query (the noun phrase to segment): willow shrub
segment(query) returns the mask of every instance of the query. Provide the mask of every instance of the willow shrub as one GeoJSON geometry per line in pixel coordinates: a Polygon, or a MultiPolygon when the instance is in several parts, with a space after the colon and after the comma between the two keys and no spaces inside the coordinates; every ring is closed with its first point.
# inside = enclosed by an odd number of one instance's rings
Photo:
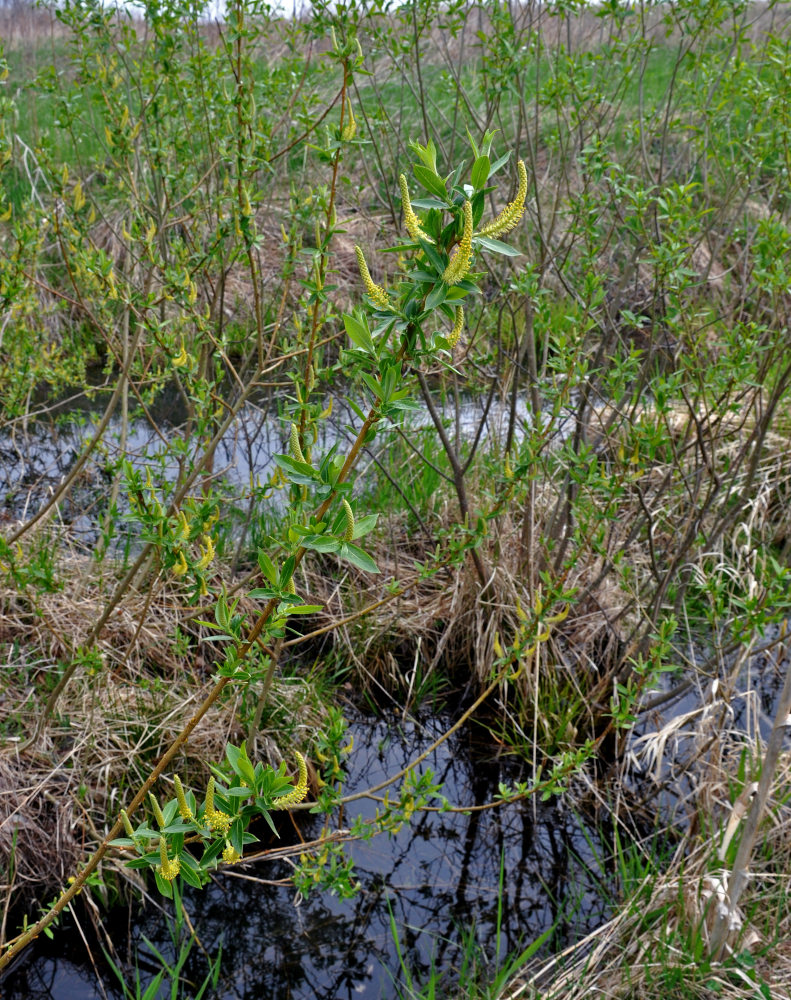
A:
{"type": "MultiPolygon", "coordinates": [[[[127,591],[181,580],[218,641],[218,679],[198,717],[232,684],[245,689],[250,746],[262,718],[288,620],[312,607],[299,596],[295,573],[307,554],[329,553],[369,574],[377,567],[362,542],[376,520],[352,493],[352,473],[363,449],[422,394],[440,442],[428,460],[446,477],[457,501],[457,524],[430,527],[445,548],[422,568],[429,575],[446,558],[469,567],[480,593],[474,658],[484,695],[499,689],[504,712],[547,775],[517,793],[555,792],[592,751],[591,734],[632,724],[637,697],[665,670],[679,668],[702,639],[713,672],[788,605],[778,511],[787,488],[775,457],[791,373],[787,350],[788,46],[773,30],[754,31],[748,5],[686,0],[653,9],[499,4],[316,5],[311,19],[286,21],[270,10],[232,2],[221,28],[201,21],[198,8],[149,2],[139,22],[97,3],[67,3],[57,8],[69,61],[40,75],[35,89],[54,111],[46,127],[28,122],[26,100],[6,84],[0,96],[2,354],[0,358],[0,405],[11,429],[36,413],[27,401],[42,381],[54,390],[83,384],[89,359],[104,367],[104,413],[70,473],[39,512],[5,532],[0,548],[3,573],[27,598],[58,584],[47,525],[120,414],[122,439],[133,407],[147,408],[163,385],[176,384],[188,418],[145,472],[117,462],[97,563],[110,551],[124,495],[136,543],[82,650],[77,651],[39,715],[34,743],[127,591]],[[285,388],[283,447],[276,482],[250,483],[251,510],[281,487],[290,502],[256,547],[261,615],[251,626],[214,574],[226,499],[215,483],[215,450],[246,404],[265,388],[285,388]],[[346,303],[332,276],[346,219],[377,202],[404,240],[393,248],[399,274],[387,283],[373,257],[355,250],[361,283],[346,303]],[[510,420],[502,440],[478,431],[466,442],[433,402],[436,382],[452,397],[468,385],[506,403],[510,420]],[[345,456],[317,445],[328,414],[327,387],[341,369],[350,376],[356,438],[345,456]],[[399,182],[416,136],[414,170],[399,182]],[[509,176],[510,195],[489,183],[509,176]],[[464,123],[481,141],[467,147],[464,123]]],[[[231,747],[212,794],[172,799],[135,827],[131,820],[190,733],[188,726],[127,807],[89,866],[51,912],[60,912],[116,837],[168,887],[170,874],[202,883],[213,863],[242,853],[249,819],[290,801],[305,783],[249,761],[242,747],[231,747]],[[202,842],[203,861],[186,847],[202,842]]],[[[413,775],[406,780],[395,823],[433,790],[413,775]]],[[[3,964],[36,933],[35,927],[14,943],[3,964]]]]}
{"type": "MultiPolygon", "coordinates": [[[[131,388],[143,399],[166,379],[176,378],[189,402],[188,429],[169,444],[183,471],[175,482],[163,487],[125,462],[122,471],[143,550],[118,587],[170,574],[188,586],[194,600],[215,597],[214,622],[203,621],[219,651],[217,681],[199,709],[155,767],[73,883],[37,924],[12,941],[0,961],[5,965],[32,937],[47,928],[83,885],[111,846],[135,852],[132,867],[153,868],[160,889],[169,896],[174,878],[199,887],[219,862],[237,862],[252,837],[247,831],[252,818],[300,803],[307,791],[307,769],[302,755],[295,784],[279,769],[251,764],[244,746],[227,748],[229,772],[216,768],[201,802],[174,777],[176,796],[162,806],[151,790],[199,721],[229,684],[259,687],[259,709],[265,701],[278,659],[274,652],[264,657],[262,670],[252,669],[254,649],[276,650],[291,617],[318,610],[298,595],[294,573],[308,553],[330,553],[368,573],[379,572],[372,556],[357,544],[375,525],[376,515],[359,512],[352,494],[353,472],[362,447],[372,440],[381,421],[396,421],[413,406],[412,371],[430,360],[447,359],[463,333],[465,300],[478,292],[476,263],[483,253],[513,255],[518,252],[498,238],[513,229],[524,211],[527,180],[523,162],[516,162],[517,194],[500,212],[487,219],[485,200],[493,177],[508,164],[509,155],[493,158],[489,132],[466,170],[462,162],[448,175],[440,171],[434,143],[416,144],[414,174],[426,194],[412,208],[407,178],[400,177],[407,241],[398,247],[403,262],[398,281],[386,288],[373,280],[362,248],[355,248],[364,297],[363,305],[343,315],[346,360],[352,364],[362,396],[354,407],[360,422],[348,453],[315,455],[316,425],[328,415],[315,395],[317,342],[326,320],[326,279],[330,244],[338,229],[335,204],[339,164],[357,129],[347,85],[364,58],[356,40],[332,44],[343,82],[334,107],[336,123],[320,153],[331,169],[331,187],[322,193],[307,277],[307,341],[288,352],[265,327],[258,265],[267,238],[256,227],[254,172],[263,158],[253,130],[252,98],[245,88],[245,31],[240,7],[214,56],[238,72],[232,94],[216,99],[202,124],[225,123],[225,132],[207,128],[206,137],[221,151],[223,141],[234,144],[217,161],[200,148],[189,125],[197,98],[192,89],[211,73],[198,31],[185,31],[163,10],[151,11],[154,43],[141,48],[131,24],[97,8],[86,19],[84,9],[68,8],[60,15],[78,32],[82,73],[94,73],[98,108],[92,108],[92,127],[100,113],[111,118],[102,130],[112,184],[123,202],[115,222],[128,246],[118,262],[95,243],[97,205],[65,165],[57,171],[56,246],[44,246],[62,283],[58,295],[81,304],[81,321],[91,326],[122,371],[104,419],[131,388]],[[187,494],[209,469],[216,439],[267,369],[284,363],[297,362],[286,453],[276,456],[280,478],[290,494],[276,545],[257,551],[261,583],[245,596],[264,605],[253,625],[237,612],[239,598],[212,592],[218,510],[210,492],[187,494]],[[217,300],[218,286],[235,266],[247,267],[254,292],[253,315],[260,322],[244,347],[232,341],[217,300]],[[218,389],[229,371],[242,385],[233,405],[225,404],[218,389]],[[183,54],[179,72],[161,81],[156,72],[183,54]],[[132,826],[131,816],[147,800],[152,817],[132,826]],[[122,70],[139,85],[131,109],[122,70]],[[182,213],[188,197],[191,211],[176,233],[172,213],[182,213]],[[109,55],[99,51],[97,39],[114,44],[109,55]]],[[[376,829],[391,829],[437,792],[430,778],[410,771],[404,777],[401,798],[377,818],[376,829]]],[[[12,232],[20,237],[45,224],[34,201],[11,208],[12,232]]],[[[39,733],[85,656],[64,672],[39,721],[39,733]]],[[[3,543],[8,574],[20,574],[20,548],[3,543]]],[[[345,884],[334,865],[329,887],[342,892],[345,884]]],[[[34,525],[34,520],[17,529],[11,540],[18,543],[34,525]]],[[[116,587],[107,608],[120,598],[116,587]]],[[[23,266],[42,266],[40,257],[23,266]]]]}

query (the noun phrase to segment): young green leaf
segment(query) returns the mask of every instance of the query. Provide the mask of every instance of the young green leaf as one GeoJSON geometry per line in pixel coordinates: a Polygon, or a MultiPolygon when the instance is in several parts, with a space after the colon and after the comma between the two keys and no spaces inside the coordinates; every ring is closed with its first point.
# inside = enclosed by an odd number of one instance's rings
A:
{"type": "Polygon", "coordinates": [[[366,322],[359,319],[349,314],[344,313],[343,318],[346,331],[353,344],[370,355],[375,355],[376,353],[372,338],[366,322]]]}
{"type": "Polygon", "coordinates": [[[488,251],[502,255],[514,257],[523,255],[522,253],[510,245],[493,238],[480,236],[476,236],[473,241],[488,251]]]}
{"type": "Polygon", "coordinates": [[[482,155],[477,158],[473,166],[471,173],[471,180],[473,187],[477,190],[483,188],[486,183],[490,170],[490,161],[488,156],[482,155]]]}
{"type": "Polygon", "coordinates": [[[378,574],[380,571],[372,557],[362,549],[351,543],[342,542],[339,548],[339,556],[361,570],[368,573],[378,574]]]}
{"type": "Polygon", "coordinates": [[[434,173],[419,164],[414,164],[413,170],[418,181],[424,188],[447,204],[447,190],[444,181],[434,173]]]}

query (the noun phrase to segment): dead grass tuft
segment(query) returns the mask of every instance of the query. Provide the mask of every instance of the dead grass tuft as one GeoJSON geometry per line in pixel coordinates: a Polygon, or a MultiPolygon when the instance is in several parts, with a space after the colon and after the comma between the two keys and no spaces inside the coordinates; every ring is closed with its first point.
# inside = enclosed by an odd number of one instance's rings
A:
{"type": "Polygon", "coordinates": [[[4,859],[0,871],[0,889],[4,902],[4,914],[8,913],[12,898],[16,904],[26,905],[36,898],[42,899],[64,884],[82,856],[83,842],[78,801],[79,775],[72,766],[73,759],[70,755],[54,768],[36,754],[17,755],[12,752],[0,754],[0,855],[4,859]]]}
{"type": "MultiPolygon", "coordinates": [[[[59,592],[38,594],[35,608],[13,590],[0,591],[3,612],[0,650],[3,654],[0,745],[0,856],[7,860],[0,885],[5,912],[44,903],[93,850],[213,686],[212,665],[197,642],[199,632],[190,621],[197,611],[187,608],[175,587],[155,584],[147,595],[130,589],[99,639],[97,656],[86,660],[73,678],[35,747],[19,752],[25,738],[31,735],[55,680],[89,634],[103,608],[104,589],[87,575],[89,561],[71,559],[58,566],[58,577],[66,584],[59,592]]],[[[172,767],[200,799],[208,777],[208,763],[222,763],[228,741],[238,745],[245,739],[241,689],[228,688],[227,697],[214,704],[194,730],[186,748],[172,767]]],[[[308,680],[277,679],[270,695],[273,722],[288,720],[288,726],[261,729],[250,756],[275,765],[291,750],[283,744],[295,740],[304,748],[321,722],[322,709],[308,680]]],[[[104,863],[104,876],[114,873],[123,882],[131,877],[119,859],[111,858],[104,863]]],[[[173,795],[170,774],[157,792],[163,801],[173,795]]]]}

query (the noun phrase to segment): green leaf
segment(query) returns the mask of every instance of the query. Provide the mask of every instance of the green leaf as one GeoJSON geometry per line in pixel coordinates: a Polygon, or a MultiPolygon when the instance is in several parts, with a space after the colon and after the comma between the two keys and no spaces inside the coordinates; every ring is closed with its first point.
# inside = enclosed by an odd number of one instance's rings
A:
{"type": "Polygon", "coordinates": [[[193,623],[199,625],[204,626],[211,629],[216,631],[221,628],[215,622],[211,622],[206,620],[196,619],[192,619],[193,623]]]}
{"type": "Polygon", "coordinates": [[[408,399],[396,399],[386,405],[382,410],[382,415],[386,417],[391,415],[391,413],[416,412],[424,412],[423,407],[417,401],[408,399]]]}
{"type": "Polygon", "coordinates": [[[487,155],[490,155],[492,143],[494,138],[501,129],[493,129],[491,130],[485,130],[482,142],[482,152],[487,155]]]}
{"type": "Polygon", "coordinates": [[[414,163],[413,168],[416,178],[421,185],[432,194],[442,200],[445,206],[447,203],[447,191],[444,181],[438,176],[425,167],[414,163]]]}
{"type": "Polygon", "coordinates": [[[378,574],[380,572],[375,562],[371,556],[362,549],[350,543],[343,543],[340,544],[339,553],[340,557],[365,572],[378,574]]]}
{"type": "Polygon", "coordinates": [[[380,383],[370,375],[363,371],[359,371],[360,376],[376,399],[382,400],[383,396],[382,387],[380,383]]]}
{"type": "Polygon", "coordinates": [[[363,422],[367,419],[365,414],[357,403],[348,396],[344,397],[344,401],[349,405],[352,410],[363,422]]]}
{"type": "Polygon", "coordinates": [[[490,170],[490,161],[488,155],[482,155],[477,158],[472,168],[471,177],[471,181],[474,188],[478,191],[485,186],[490,170]]]}
{"type": "Polygon", "coordinates": [[[421,241],[421,246],[426,256],[439,275],[443,273],[445,269],[445,262],[431,245],[425,243],[425,241],[421,241]]]}
{"type": "Polygon", "coordinates": [[[468,127],[465,125],[466,134],[474,155],[477,159],[480,155],[478,147],[470,132],[468,127]]]}
{"type": "Polygon", "coordinates": [[[247,597],[251,599],[258,599],[271,600],[279,597],[279,592],[268,588],[255,588],[249,592],[248,591],[247,597]]]}
{"type": "Polygon", "coordinates": [[[169,823],[162,829],[161,833],[168,835],[184,834],[193,831],[193,825],[190,823],[186,823],[180,818],[174,822],[169,823]]]}
{"type": "Polygon", "coordinates": [[[223,592],[217,600],[215,608],[215,616],[218,626],[227,632],[230,630],[230,615],[225,595],[223,592]]]}
{"type": "Polygon", "coordinates": [[[417,154],[429,170],[435,174],[437,173],[436,162],[436,147],[432,140],[428,139],[425,147],[418,142],[411,139],[409,143],[410,148],[417,154]]]}
{"type": "Polygon", "coordinates": [[[410,280],[421,283],[435,283],[437,279],[436,273],[429,272],[421,269],[417,269],[409,272],[410,280]]]}
{"type": "Polygon", "coordinates": [[[244,846],[244,826],[240,817],[233,823],[229,832],[231,844],[239,855],[243,854],[244,846]]]}
{"type": "Polygon", "coordinates": [[[182,870],[187,867],[191,872],[199,873],[201,869],[199,864],[190,852],[182,848],[179,852],[179,857],[180,863],[182,870]]]}
{"type": "Polygon", "coordinates": [[[226,757],[233,770],[238,772],[237,769],[238,762],[242,752],[242,747],[237,748],[230,743],[226,745],[226,757]]]}
{"type": "Polygon", "coordinates": [[[173,888],[170,882],[164,879],[159,873],[155,871],[155,878],[157,886],[161,894],[170,900],[173,895],[173,888]]]}
{"type": "MultiPolygon", "coordinates": [[[[238,776],[248,785],[252,787],[255,781],[255,776],[253,767],[247,754],[245,744],[243,743],[237,748],[231,744],[227,744],[226,749],[226,756],[231,767],[238,776]]],[[[249,795],[249,789],[245,790],[249,795]]]]}
{"type": "Polygon", "coordinates": [[[262,809],[260,813],[261,817],[265,820],[274,835],[279,838],[279,834],[273,822],[269,811],[262,809]]]}
{"type": "Polygon", "coordinates": [[[190,867],[184,863],[184,855],[188,852],[184,852],[184,854],[180,855],[181,864],[180,869],[180,875],[184,882],[193,887],[200,889],[202,886],[202,882],[199,875],[190,867]]]}
{"type": "Polygon", "coordinates": [[[447,206],[446,201],[431,197],[424,198],[411,200],[412,207],[424,210],[437,209],[444,210],[447,206]]]}
{"type": "Polygon", "coordinates": [[[281,589],[286,589],[289,582],[293,577],[296,566],[296,561],[295,557],[292,553],[285,561],[281,570],[279,580],[279,585],[281,589]]]}
{"type": "Polygon", "coordinates": [[[304,537],[301,541],[302,546],[308,549],[319,552],[336,552],[340,544],[338,539],[328,535],[310,535],[304,537]]]}
{"type": "Polygon", "coordinates": [[[460,184],[460,178],[465,166],[466,161],[462,160],[457,163],[457,165],[448,179],[450,182],[451,189],[456,192],[463,193],[463,189],[460,184]]]}
{"type": "Polygon", "coordinates": [[[375,356],[375,347],[366,323],[362,322],[354,316],[344,313],[343,318],[347,334],[354,345],[370,354],[375,356]]]}
{"type": "Polygon", "coordinates": [[[154,865],[159,863],[159,854],[149,854],[144,857],[132,859],[126,862],[125,867],[132,869],[137,869],[150,868],[154,865]]]}
{"type": "Polygon", "coordinates": [[[520,256],[523,254],[515,248],[498,240],[487,237],[479,236],[474,238],[474,241],[483,248],[492,252],[503,255],[513,257],[520,256]]]}
{"type": "Polygon", "coordinates": [[[273,457],[277,465],[287,473],[289,480],[293,483],[301,485],[312,485],[317,482],[320,482],[320,477],[318,472],[306,463],[297,461],[289,456],[276,453],[273,457]]]}
{"type": "Polygon", "coordinates": [[[497,172],[507,163],[512,153],[509,151],[495,161],[491,166],[489,172],[489,177],[493,176],[497,172]]]}
{"type": "Polygon", "coordinates": [[[224,848],[224,842],[222,838],[216,840],[207,848],[202,857],[200,863],[202,867],[208,867],[221,853],[224,848]]]}
{"type": "Polygon", "coordinates": [[[443,302],[447,296],[448,286],[443,282],[439,282],[427,296],[425,305],[426,311],[431,311],[443,302]]]}
{"type": "Polygon", "coordinates": [[[263,549],[259,549],[258,554],[258,560],[259,566],[263,574],[272,584],[276,584],[278,579],[277,571],[272,561],[263,549]]]}
{"type": "Polygon", "coordinates": [[[362,537],[372,531],[376,525],[379,514],[375,513],[356,518],[355,523],[353,537],[356,538],[362,537]]]}

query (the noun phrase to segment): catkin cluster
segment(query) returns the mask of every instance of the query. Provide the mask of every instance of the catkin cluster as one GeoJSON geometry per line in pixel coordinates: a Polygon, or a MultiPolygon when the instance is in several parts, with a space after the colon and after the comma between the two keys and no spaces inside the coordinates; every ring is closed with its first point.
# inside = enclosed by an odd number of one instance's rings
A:
{"type": "Polygon", "coordinates": [[[419,220],[412,207],[407,182],[405,177],[402,173],[399,177],[399,183],[402,200],[402,207],[404,218],[404,225],[410,237],[414,240],[422,239],[427,242],[433,242],[421,227],[419,220]]]}
{"type": "Polygon", "coordinates": [[[390,307],[390,303],[387,295],[383,288],[373,282],[362,250],[359,246],[355,246],[355,254],[357,259],[358,265],[365,290],[369,297],[378,308],[382,309],[386,309],[390,307]]]}
{"type": "Polygon", "coordinates": [[[527,190],[527,173],[523,160],[518,160],[517,169],[519,182],[516,196],[512,202],[508,203],[502,211],[475,235],[486,237],[495,238],[505,234],[515,227],[523,215],[527,190]]]}
{"type": "Polygon", "coordinates": [[[464,225],[462,238],[443,274],[443,281],[449,285],[459,284],[468,274],[472,260],[472,242],[473,230],[472,207],[470,201],[465,201],[463,208],[464,225]]]}
{"type": "Polygon", "coordinates": [[[297,804],[303,800],[307,794],[307,767],[305,759],[300,752],[295,751],[295,755],[298,763],[298,779],[297,784],[292,791],[282,796],[277,799],[274,807],[277,809],[283,809],[297,804]]]}

